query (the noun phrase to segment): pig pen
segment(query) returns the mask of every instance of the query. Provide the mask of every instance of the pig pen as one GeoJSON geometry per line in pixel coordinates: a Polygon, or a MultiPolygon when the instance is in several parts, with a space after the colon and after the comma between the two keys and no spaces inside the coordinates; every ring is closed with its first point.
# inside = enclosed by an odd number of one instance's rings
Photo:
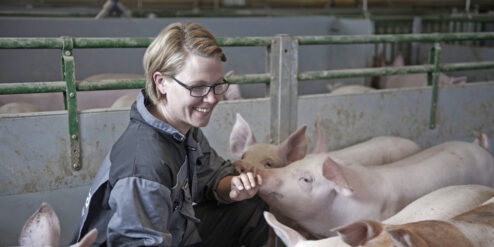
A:
{"type": "MultiPolygon", "coordinates": [[[[314,121],[319,114],[329,149],[338,149],[380,135],[394,135],[412,139],[424,148],[451,140],[473,141],[475,131],[487,133],[490,143],[494,141],[494,81],[483,81],[454,86],[419,88],[381,90],[362,94],[335,95],[323,94],[300,95],[297,88],[307,80],[359,77],[372,75],[416,72],[418,67],[407,68],[411,71],[391,69],[312,71],[298,69],[299,46],[332,43],[342,43],[383,42],[382,38],[370,35],[337,37],[319,36],[314,37],[281,35],[273,37],[258,38],[259,45],[269,45],[268,73],[232,76],[230,80],[236,83],[269,82],[269,97],[220,102],[212,116],[210,124],[203,129],[212,146],[225,158],[234,159],[228,148],[228,138],[234,122],[236,113],[240,113],[250,125],[260,142],[279,142],[299,126],[305,124],[309,126],[307,133],[310,145],[315,141],[314,121]],[[437,100],[433,122],[430,114],[435,97],[437,100]]],[[[0,170],[0,245],[15,245],[23,224],[42,202],[50,203],[60,218],[62,243],[67,243],[78,219],[91,182],[108,150],[127,126],[129,109],[99,109],[76,112],[81,168],[74,170],[71,131],[68,124],[75,111],[58,111],[4,115],[0,116],[0,170]]],[[[493,62],[484,62],[479,65],[492,74],[493,62]]],[[[224,45],[227,41],[240,42],[232,46],[250,45],[240,39],[224,39],[224,45]]],[[[396,39],[402,35],[384,37],[384,42],[396,39]]],[[[494,39],[494,33],[486,33],[484,39],[494,39]]],[[[464,63],[454,65],[464,69],[472,65],[464,63]]],[[[433,67],[423,67],[421,71],[432,71],[433,67]]],[[[494,155],[494,146],[490,145],[490,152],[494,155]]],[[[418,40],[424,36],[414,35],[418,40]]]]}

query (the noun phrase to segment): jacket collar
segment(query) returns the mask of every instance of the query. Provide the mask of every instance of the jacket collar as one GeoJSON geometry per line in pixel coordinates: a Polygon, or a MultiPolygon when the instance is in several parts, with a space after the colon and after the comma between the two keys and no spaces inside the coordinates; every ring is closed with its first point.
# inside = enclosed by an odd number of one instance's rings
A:
{"type": "MultiPolygon", "coordinates": [[[[157,129],[161,132],[172,137],[177,141],[182,142],[185,140],[185,136],[176,129],[170,125],[158,119],[151,114],[146,107],[147,103],[145,99],[145,91],[146,90],[142,89],[137,98],[136,102],[132,105],[131,114],[131,118],[133,118],[132,113],[136,111],[140,116],[144,122],[153,127],[157,129]]],[[[133,116],[136,117],[138,116],[133,116]]]]}

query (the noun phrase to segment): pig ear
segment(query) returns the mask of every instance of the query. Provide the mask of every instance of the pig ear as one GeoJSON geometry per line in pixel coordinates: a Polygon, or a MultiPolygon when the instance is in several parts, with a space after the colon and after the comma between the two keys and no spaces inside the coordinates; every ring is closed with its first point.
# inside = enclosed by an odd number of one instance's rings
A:
{"type": "Polygon", "coordinates": [[[92,245],[96,240],[98,233],[97,229],[94,229],[87,233],[82,240],[75,244],[69,246],[72,247],[88,247],[92,245]]]}
{"type": "Polygon", "coordinates": [[[341,166],[333,160],[328,156],[325,160],[323,166],[323,176],[335,184],[335,188],[338,193],[340,193],[345,196],[349,196],[353,194],[352,188],[350,186],[348,182],[345,178],[341,166]]]}
{"type": "Polygon", "coordinates": [[[287,247],[293,247],[298,243],[301,241],[305,241],[305,238],[300,234],[294,230],[284,225],[277,220],[271,212],[264,211],[264,216],[267,222],[274,230],[277,236],[284,242],[287,247]]]}
{"type": "Polygon", "coordinates": [[[240,114],[236,113],[236,121],[233,127],[230,137],[230,149],[233,155],[234,155],[240,159],[247,146],[254,144],[256,140],[252,132],[248,123],[242,118],[240,114]]]}
{"type": "Polygon", "coordinates": [[[390,229],[385,231],[388,233],[391,240],[395,247],[410,247],[414,246],[409,232],[407,230],[403,229],[390,229]]]}
{"type": "Polygon", "coordinates": [[[312,151],[312,153],[325,153],[328,151],[327,146],[326,144],[323,130],[320,128],[319,119],[319,115],[317,115],[315,125],[315,127],[317,131],[317,140],[314,148],[312,151]]]}
{"type": "Polygon", "coordinates": [[[400,54],[396,56],[393,62],[393,67],[401,67],[405,65],[404,63],[404,59],[402,55],[400,54]]]}
{"type": "Polygon", "coordinates": [[[467,77],[465,76],[461,76],[463,77],[456,77],[450,78],[450,85],[465,84],[467,81],[467,77]]]}
{"type": "Polygon", "coordinates": [[[53,210],[51,206],[47,203],[43,202],[39,209],[28,219],[22,229],[19,239],[19,244],[22,246],[59,246],[60,226],[59,219],[53,210]]]}
{"type": "Polygon", "coordinates": [[[376,221],[368,220],[362,220],[350,224],[345,226],[339,227],[332,230],[337,232],[342,237],[343,241],[352,246],[357,246],[364,245],[368,241],[376,237],[381,233],[383,228],[381,223],[376,221]]]}
{"type": "Polygon", "coordinates": [[[479,132],[475,131],[474,134],[476,138],[473,142],[486,150],[489,150],[489,141],[487,135],[484,133],[479,132]]]}
{"type": "Polygon", "coordinates": [[[286,156],[288,164],[300,159],[304,158],[307,152],[307,140],[305,134],[307,126],[304,125],[290,135],[280,146],[280,152],[286,156]]]}

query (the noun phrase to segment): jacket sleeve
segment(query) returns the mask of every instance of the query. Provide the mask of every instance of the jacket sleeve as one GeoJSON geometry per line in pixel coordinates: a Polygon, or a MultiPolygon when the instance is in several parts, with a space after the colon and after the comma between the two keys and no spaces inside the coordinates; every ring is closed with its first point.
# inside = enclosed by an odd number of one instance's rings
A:
{"type": "Polygon", "coordinates": [[[204,154],[204,158],[203,165],[197,167],[198,185],[203,194],[206,199],[214,199],[221,203],[230,203],[220,198],[216,192],[217,186],[220,180],[226,176],[233,175],[238,175],[238,172],[234,169],[229,160],[225,160],[220,156],[216,152],[209,144],[206,138],[199,129],[197,136],[197,140],[204,154]]]}
{"type": "Polygon", "coordinates": [[[129,177],[118,180],[110,195],[109,202],[109,206],[114,213],[109,222],[107,230],[107,246],[172,246],[172,235],[167,227],[171,217],[172,207],[170,190],[164,186],[156,182],[136,177],[129,177]]]}

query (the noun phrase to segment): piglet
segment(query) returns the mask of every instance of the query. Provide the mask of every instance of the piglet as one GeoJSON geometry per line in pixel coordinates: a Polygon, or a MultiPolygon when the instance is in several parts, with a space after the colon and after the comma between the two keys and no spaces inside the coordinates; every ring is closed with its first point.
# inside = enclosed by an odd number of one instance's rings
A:
{"type": "Polygon", "coordinates": [[[349,226],[337,229],[346,243],[352,246],[379,247],[390,247],[397,246],[410,247],[414,246],[419,247],[424,246],[454,246],[477,247],[490,247],[494,241],[494,197],[479,206],[466,212],[464,212],[450,219],[444,220],[426,220],[398,225],[391,225],[369,220],[359,221],[349,226]],[[357,224],[357,227],[352,226],[357,224]]]}
{"type": "Polygon", "coordinates": [[[294,132],[285,140],[280,144],[276,145],[257,142],[255,137],[249,125],[240,114],[237,113],[236,120],[230,135],[230,149],[233,155],[242,159],[239,161],[234,162],[234,164],[238,170],[242,171],[247,170],[273,168],[282,167],[305,156],[307,152],[307,140],[305,134],[307,126],[302,126],[294,132]]]}
{"type": "MultiPolygon", "coordinates": [[[[42,246],[50,246],[55,247],[59,246],[60,228],[59,220],[56,214],[50,205],[44,202],[36,212],[28,219],[23,227],[19,239],[20,246],[27,246],[31,247],[42,246]]],[[[97,234],[97,230],[93,229],[79,242],[70,247],[86,247],[91,245],[96,240],[97,234]]]]}
{"type": "Polygon", "coordinates": [[[351,85],[347,85],[337,84],[339,83],[332,85],[328,85],[328,89],[330,90],[330,95],[334,95],[355,94],[373,92],[378,90],[364,85],[357,85],[359,84],[351,85]]]}
{"type": "MultiPolygon", "coordinates": [[[[428,220],[440,220],[452,218],[462,212],[471,210],[494,196],[494,188],[480,185],[460,185],[441,188],[419,198],[408,205],[398,213],[384,221],[383,224],[402,224],[419,221],[428,220]]],[[[343,241],[342,236],[336,236],[318,240],[308,240],[296,231],[281,223],[270,212],[265,212],[264,215],[269,225],[275,230],[276,234],[280,237],[287,247],[348,247],[350,245],[343,241]]],[[[358,241],[354,238],[359,238],[359,243],[366,242],[376,238],[381,238],[387,232],[371,228],[376,227],[381,228],[381,224],[377,223],[373,224],[368,221],[362,220],[351,224],[334,229],[347,239],[353,237],[353,241],[358,241]]]]}
{"type": "Polygon", "coordinates": [[[442,187],[451,185],[478,184],[490,186],[494,185],[494,159],[487,150],[475,143],[453,141],[438,145],[393,163],[381,166],[366,166],[356,163],[348,163],[328,154],[311,154],[302,159],[282,168],[265,170],[260,171],[263,182],[259,192],[262,198],[277,212],[290,218],[318,238],[334,235],[329,229],[361,219],[383,220],[395,214],[409,203],[423,195],[442,187]]]}
{"type": "MultiPolygon", "coordinates": [[[[414,74],[395,75],[383,76],[379,78],[378,87],[382,89],[391,88],[400,88],[419,87],[423,87],[427,86],[427,73],[416,73],[414,74]]],[[[438,84],[442,86],[445,85],[451,85],[462,84],[466,83],[467,79],[468,78],[464,76],[460,77],[450,77],[443,73],[440,73],[439,78],[438,84]]],[[[405,65],[404,60],[401,54],[396,57],[392,64],[392,67],[401,67],[405,65]]],[[[381,62],[381,66],[385,66],[383,62],[381,62]]]]}
{"type": "Polygon", "coordinates": [[[0,106],[0,114],[9,114],[20,113],[35,112],[39,112],[43,111],[41,108],[33,104],[21,102],[11,102],[0,106]]]}

